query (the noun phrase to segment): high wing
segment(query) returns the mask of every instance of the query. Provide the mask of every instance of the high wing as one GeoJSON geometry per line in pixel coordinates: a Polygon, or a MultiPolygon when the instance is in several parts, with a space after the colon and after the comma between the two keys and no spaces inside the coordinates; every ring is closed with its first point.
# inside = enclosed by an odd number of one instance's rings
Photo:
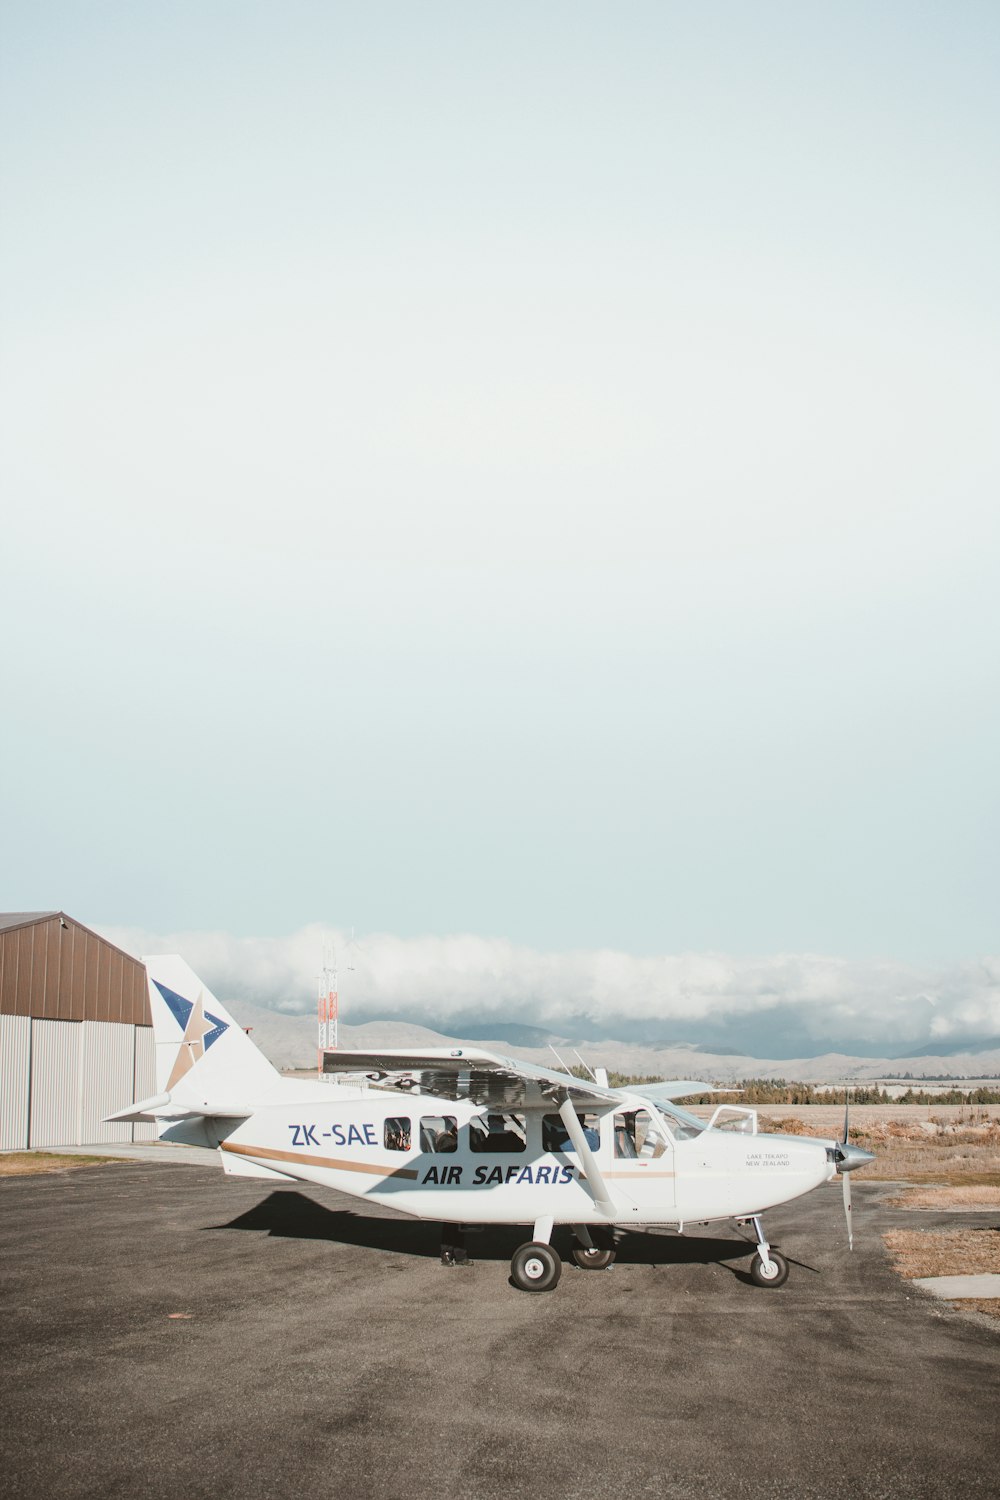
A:
{"type": "Polygon", "coordinates": [[[679,1080],[670,1082],[630,1085],[629,1092],[655,1103],[668,1103],[703,1094],[739,1093],[740,1090],[717,1088],[707,1083],[691,1080],[679,1080]]]}
{"type": "Polygon", "coordinates": [[[429,1049],[420,1053],[397,1048],[368,1051],[326,1051],[323,1061],[323,1073],[375,1074],[383,1087],[405,1091],[418,1084],[422,1093],[453,1100],[466,1099],[478,1105],[505,1107],[555,1107],[568,1098],[578,1105],[608,1105],[621,1097],[620,1092],[571,1075],[479,1049],[463,1048],[459,1049],[429,1049]]]}

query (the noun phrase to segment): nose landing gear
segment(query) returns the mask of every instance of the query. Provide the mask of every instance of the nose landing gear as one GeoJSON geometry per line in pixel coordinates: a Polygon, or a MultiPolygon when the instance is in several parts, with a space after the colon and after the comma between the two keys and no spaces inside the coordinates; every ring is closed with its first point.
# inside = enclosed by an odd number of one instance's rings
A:
{"type": "Polygon", "coordinates": [[[789,1272],[788,1263],[782,1255],[770,1248],[769,1259],[765,1264],[760,1254],[755,1255],[750,1268],[750,1276],[756,1286],[778,1288],[786,1282],[789,1272]]]}
{"type": "Polygon", "coordinates": [[[788,1278],[789,1268],[787,1260],[768,1245],[760,1217],[756,1215],[738,1222],[752,1224],[757,1241],[758,1249],[751,1264],[750,1271],[751,1279],[756,1286],[774,1288],[782,1286],[788,1278]]]}

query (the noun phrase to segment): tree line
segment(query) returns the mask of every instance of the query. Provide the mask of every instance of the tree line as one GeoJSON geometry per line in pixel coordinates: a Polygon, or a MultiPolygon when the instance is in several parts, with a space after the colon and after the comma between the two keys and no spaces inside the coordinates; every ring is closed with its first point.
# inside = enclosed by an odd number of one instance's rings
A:
{"type": "MultiPolygon", "coordinates": [[[[846,1090],[852,1103],[861,1104],[977,1105],[984,1104],[1000,1104],[1000,1090],[982,1086],[969,1090],[956,1088],[931,1091],[910,1087],[900,1096],[874,1085],[850,1084],[838,1089],[794,1080],[747,1078],[723,1086],[729,1091],[725,1095],[707,1094],[693,1096],[681,1102],[688,1104],[730,1103],[752,1105],[796,1105],[831,1104],[842,1100],[846,1090]]],[[[612,1088],[625,1088],[661,1082],[658,1078],[611,1071],[608,1082],[612,1088]]],[[[588,1078],[586,1070],[575,1067],[571,1070],[577,1077],[588,1078]]]]}

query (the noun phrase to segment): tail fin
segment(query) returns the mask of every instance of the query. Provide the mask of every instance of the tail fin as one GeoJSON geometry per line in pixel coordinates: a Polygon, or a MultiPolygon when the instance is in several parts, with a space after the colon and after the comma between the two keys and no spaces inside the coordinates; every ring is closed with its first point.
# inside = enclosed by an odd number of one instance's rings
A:
{"type": "Polygon", "coordinates": [[[154,1031],[157,1094],[197,1108],[206,1104],[256,1106],[277,1098],[282,1092],[281,1077],[224,1007],[178,955],[144,957],[154,1031]]]}

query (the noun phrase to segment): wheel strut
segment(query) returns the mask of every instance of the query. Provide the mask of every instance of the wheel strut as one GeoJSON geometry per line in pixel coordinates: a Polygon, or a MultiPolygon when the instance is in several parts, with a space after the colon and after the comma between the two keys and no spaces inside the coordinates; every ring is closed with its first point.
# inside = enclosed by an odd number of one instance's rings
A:
{"type": "Polygon", "coordinates": [[[750,1222],[753,1227],[757,1241],[759,1258],[766,1274],[770,1272],[773,1264],[770,1258],[770,1248],[768,1244],[760,1215],[755,1215],[750,1217],[750,1222]]]}
{"type": "Polygon", "coordinates": [[[753,1227],[757,1242],[757,1252],[751,1264],[750,1277],[757,1286],[774,1288],[779,1287],[787,1280],[789,1269],[787,1260],[769,1246],[764,1231],[760,1216],[755,1214],[747,1220],[753,1227]]]}

